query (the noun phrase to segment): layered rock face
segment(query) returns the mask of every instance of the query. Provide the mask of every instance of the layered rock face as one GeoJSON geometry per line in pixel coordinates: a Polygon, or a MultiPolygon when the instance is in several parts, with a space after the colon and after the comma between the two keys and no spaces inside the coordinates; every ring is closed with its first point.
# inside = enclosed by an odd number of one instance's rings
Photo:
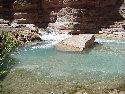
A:
{"type": "MultiPolygon", "coordinates": [[[[43,23],[44,24],[43,16],[44,15],[42,7],[40,6],[42,2],[42,0],[41,1],[39,0],[15,0],[13,3],[12,11],[14,12],[13,20],[18,23],[21,24],[37,24],[35,25],[42,24],[43,23]]],[[[45,27],[43,26],[45,25],[41,25],[41,27],[45,27]]]]}
{"type": "MultiPolygon", "coordinates": [[[[104,27],[114,23],[116,21],[122,20],[123,19],[121,15],[119,13],[119,9],[123,2],[123,0],[9,0],[9,2],[4,0],[3,0],[1,4],[2,4],[1,6],[5,5],[4,6],[2,9],[7,9],[4,7],[6,6],[11,13],[12,15],[8,15],[11,19],[16,21],[19,23],[24,23],[22,24],[29,23],[27,24],[31,23],[36,25],[39,27],[47,27],[49,23],[60,22],[66,23],[67,22],[71,22],[71,23],[68,28],[65,28],[66,25],[64,23],[64,30],[68,29],[73,30],[71,33],[76,33],[74,34],[81,33],[93,33],[97,32],[100,27],[104,27]],[[70,9],[69,13],[68,14],[64,12],[66,8],[70,9]],[[70,21],[69,20],[70,18],[74,19],[70,21]],[[76,23],[78,24],[73,24],[76,23]],[[4,5],[3,3],[4,1],[4,5]]],[[[6,10],[3,11],[4,10],[2,10],[4,14],[6,10]]],[[[57,28],[60,29],[60,28],[61,27],[57,28]]],[[[6,13],[5,15],[7,16],[6,13]]]]}
{"type": "MultiPolygon", "coordinates": [[[[62,18],[62,22],[61,20],[59,21],[64,23],[68,22],[72,22],[70,21],[65,21],[67,18],[72,19],[73,22],[71,23],[76,23],[74,22],[78,23],[74,25],[73,28],[72,34],[83,33],[97,33],[101,27],[105,27],[109,25],[114,24],[115,21],[123,20],[123,18],[119,13],[119,7],[122,5],[123,1],[121,0],[90,0],[92,1],[86,0],[78,0],[74,1],[72,0],[68,0],[64,2],[64,0],[59,2],[58,1],[58,5],[54,5],[56,6],[49,4],[54,7],[55,11],[58,11],[56,9],[56,8],[61,9],[59,12],[57,12],[57,18],[56,22],[60,22],[57,20],[62,18]],[[63,11],[67,11],[69,9],[71,10],[67,13],[63,11]],[[63,9],[60,8],[62,6],[67,8],[63,9]],[[75,12],[72,12],[73,11],[75,12]],[[75,18],[72,18],[73,17],[75,18]]],[[[65,24],[61,26],[61,29],[70,29],[65,27],[67,27],[65,24]]],[[[58,27],[59,27],[59,25],[55,26],[58,27]]],[[[54,4],[54,0],[51,1],[51,2],[53,1],[54,4]]],[[[69,27],[72,26],[71,24],[69,27]]],[[[56,12],[55,13],[56,15],[56,12]]]]}

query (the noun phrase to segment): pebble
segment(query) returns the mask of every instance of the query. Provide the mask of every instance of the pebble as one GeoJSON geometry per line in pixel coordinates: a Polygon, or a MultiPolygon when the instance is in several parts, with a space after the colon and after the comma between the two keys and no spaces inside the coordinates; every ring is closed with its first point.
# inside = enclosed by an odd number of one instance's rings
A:
{"type": "Polygon", "coordinates": [[[81,92],[77,92],[76,94],[89,94],[85,92],[83,92],[85,93],[81,92]]]}
{"type": "Polygon", "coordinates": [[[125,94],[125,91],[120,91],[120,93],[118,94],[125,94]]]}
{"type": "Polygon", "coordinates": [[[51,94],[55,94],[52,90],[51,94]]]}

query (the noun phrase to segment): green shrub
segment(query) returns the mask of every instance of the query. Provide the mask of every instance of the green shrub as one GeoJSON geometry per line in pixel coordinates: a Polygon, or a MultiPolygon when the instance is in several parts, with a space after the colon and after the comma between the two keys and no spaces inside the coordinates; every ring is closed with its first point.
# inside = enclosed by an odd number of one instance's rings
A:
{"type": "MultiPolygon", "coordinates": [[[[10,61],[11,60],[7,60],[7,62],[3,62],[7,55],[8,53],[9,55],[9,53],[13,48],[18,46],[18,43],[13,40],[13,38],[12,38],[10,33],[12,32],[6,31],[2,31],[2,34],[0,36],[0,69],[4,63],[9,63],[10,61]]],[[[7,72],[6,71],[6,70],[0,70],[0,75],[7,72]]]]}

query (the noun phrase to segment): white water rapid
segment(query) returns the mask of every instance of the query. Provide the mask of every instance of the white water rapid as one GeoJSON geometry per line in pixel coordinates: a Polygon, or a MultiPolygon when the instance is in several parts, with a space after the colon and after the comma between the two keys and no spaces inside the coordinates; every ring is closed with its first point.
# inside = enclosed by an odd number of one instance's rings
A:
{"type": "Polygon", "coordinates": [[[47,34],[47,33],[43,35],[42,36],[42,32],[39,32],[39,36],[42,40],[46,42],[48,44],[37,46],[32,47],[33,49],[38,48],[49,48],[55,45],[63,40],[67,38],[72,37],[72,35],[66,34],[60,34],[57,32],[55,31],[57,30],[53,30],[49,29],[51,30],[50,33],[47,34]]]}

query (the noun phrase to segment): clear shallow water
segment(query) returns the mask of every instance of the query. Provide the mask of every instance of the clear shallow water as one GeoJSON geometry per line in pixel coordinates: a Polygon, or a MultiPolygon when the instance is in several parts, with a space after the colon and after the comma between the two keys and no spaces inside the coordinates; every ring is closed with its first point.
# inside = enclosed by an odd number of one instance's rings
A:
{"type": "MultiPolygon", "coordinates": [[[[100,39],[96,39],[96,42],[99,42],[99,44],[97,44],[93,47],[85,50],[82,52],[67,52],[57,51],[51,42],[43,43],[33,46],[29,46],[20,48],[18,52],[13,51],[11,54],[11,56],[18,60],[17,64],[16,65],[12,70],[22,69],[25,70],[29,71],[41,77],[46,80],[53,80],[64,81],[74,83],[88,84],[100,82],[105,81],[110,81],[111,79],[118,78],[125,74],[125,42],[113,40],[100,39]]],[[[125,80],[124,78],[124,76],[122,80],[125,80]]]]}

